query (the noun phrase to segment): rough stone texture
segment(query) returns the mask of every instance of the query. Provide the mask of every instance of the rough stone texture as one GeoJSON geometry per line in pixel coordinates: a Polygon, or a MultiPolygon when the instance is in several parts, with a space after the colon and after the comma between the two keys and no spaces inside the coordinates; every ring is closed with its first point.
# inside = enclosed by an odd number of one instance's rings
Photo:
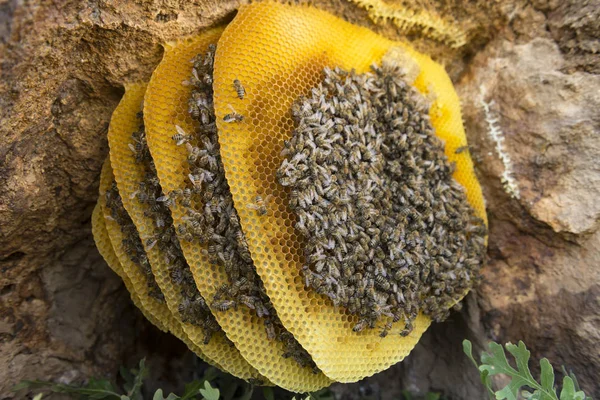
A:
{"type": "MultiPolygon", "coordinates": [[[[600,204],[597,200],[600,190],[600,76],[600,0],[477,1],[449,0],[434,4],[438,13],[455,21],[469,31],[469,44],[455,51],[412,32],[408,35],[418,48],[444,63],[456,84],[463,103],[465,124],[488,206],[490,223],[489,260],[481,287],[468,297],[466,306],[444,323],[432,326],[406,361],[383,373],[353,385],[334,385],[340,399],[398,399],[402,387],[419,393],[436,389],[456,399],[485,398],[476,373],[461,353],[460,343],[466,336],[481,349],[489,339],[501,342],[524,340],[535,358],[548,357],[554,365],[572,368],[589,395],[600,396],[600,351],[597,345],[600,338],[600,204]],[[496,119],[520,196],[513,198],[500,181],[505,168],[490,134],[489,119],[496,119]]],[[[75,382],[90,376],[114,376],[120,364],[131,365],[145,355],[153,366],[155,382],[165,382],[167,391],[192,375],[194,361],[179,343],[148,325],[131,304],[121,283],[102,261],[91,241],[90,214],[97,195],[99,170],[107,151],[106,133],[110,115],[122,95],[124,82],[147,79],[162,55],[161,43],[232,18],[237,1],[208,1],[182,2],[172,0],[19,2],[15,0],[0,0],[0,394],[0,399],[13,397],[8,388],[23,378],[39,378],[75,382]]],[[[314,4],[392,38],[401,37],[392,24],[375,25],[364,10],[347,1],[318,1],[314,4]]],[[[432,7],[428,0],[405,1],[405,5],[432,7]]]]}
{"type": "Polygon", "coordinates": [[[499,37],[478,54],[458,86],[464,108],[464,116],[484,189],[490,218],[489,264],[484,273],[485,279],[476,296],[481,316],[479,320],[487,337],[502,342],[524,340],[531,348],[533,358],[547,357],[556,366],[564,365],[574,370],[584,388],[597,396],[600,390],[597,379],[600,368],[600,352],[597,345],[600,332],[600,272],[597,267],[600,261],[598,223],[600,219],[600,207],[597,201],[600,190],[600,117],[597,111],[600,104],[600,76],[578,69],[569,68],[569,58],[551,38],[535,38],[519,44],[499,37]],[[510,156],[514,178],[520,191],[520,199],[512,198],[499,179],[506,167],[498,156],[482,103],[492,103],[491,114],[504,137],[504,149],[510,156]]]}

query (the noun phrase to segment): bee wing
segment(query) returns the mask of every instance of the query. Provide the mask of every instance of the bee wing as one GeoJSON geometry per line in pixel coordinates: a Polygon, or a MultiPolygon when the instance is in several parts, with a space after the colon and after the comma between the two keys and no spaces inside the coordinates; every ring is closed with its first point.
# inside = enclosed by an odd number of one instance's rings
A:
{"type": "Polygon", "coordinates": [[[186,133],[179,125],[175,125],[175,127],[178,133],[185,136],[187,135],[186,133]]]}

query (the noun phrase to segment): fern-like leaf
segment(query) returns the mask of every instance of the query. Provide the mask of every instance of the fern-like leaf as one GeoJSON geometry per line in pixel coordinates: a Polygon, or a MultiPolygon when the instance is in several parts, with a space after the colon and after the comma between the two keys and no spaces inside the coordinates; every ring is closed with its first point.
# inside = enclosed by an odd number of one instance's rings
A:
{"type": "Polygon", "coordinates": [[[559,398],[554,387],[555,377],[553,367],[545,357],[540,362],[540,368],[541,372],[540,383],[533,377],[529,369],[530,352],[521,340],[517,345],[509,343],[504,347],[515,358],[516,368],[510,365],[503,347],[493,341],[489,345],[490,353],[484,352],[481,356],[481,366],[477,363],[472,354],[472,343],[466,339],[463,343],[463,350],[480,372],[482,382],[492,397],[498,400],[516,400],[522,388],[526,387],[533,390],[533,392],[525,391],[521,392],[522,397],[532,400],[587,400],[583,391],[576,391],[573,379],[567,375],[563,381],[563,388],[559,398]],[[504,374],[510,378],[509,384],[497,391],[493,391],[490,377],[499,374],[504,374]]]}

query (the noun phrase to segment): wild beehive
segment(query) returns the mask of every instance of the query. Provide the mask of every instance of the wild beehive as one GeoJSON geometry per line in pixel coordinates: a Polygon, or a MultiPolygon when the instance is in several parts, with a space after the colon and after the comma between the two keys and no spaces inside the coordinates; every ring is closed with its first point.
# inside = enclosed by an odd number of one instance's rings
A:
{"type": "MultiPolygon", "coordinates": [[[[111,161],[126,212],[130,214],[147,257],[148,267],[124,267],[128,257],[120,256],[118,271],[125,270],[144,312],[194,346],[192,350],[231,373],[256,383],[272,383],[297,392],[318,390],[334,381],[352,382],[385,369],[406,357],[433,319],[441,320],[472,286],[485,257],[485,215],[483,200],[468,153],[459,151],[466,144],[458,98],[443,68],[405,43],[394,42],[314,8],[264,2],[243,6],[231,24],[167,45],[164,57],[147,85],[130,86],[127,123],[110,122],[111,161]]],[[[96,239],[112,266],[116,263],[104,239],[96,239]]],[[[98,221],[95,236],[105,233],[98,221]]],[[[136,235],[121,225],[121,234],[136,235]]]]}

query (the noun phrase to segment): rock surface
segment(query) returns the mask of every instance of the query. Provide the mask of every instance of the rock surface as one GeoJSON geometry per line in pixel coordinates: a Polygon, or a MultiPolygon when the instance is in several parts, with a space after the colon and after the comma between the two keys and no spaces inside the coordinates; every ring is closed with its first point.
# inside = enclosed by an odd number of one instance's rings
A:
{"type": "MultiPolygon", "coordinates": [[[[469,338],[481,349],[489,339],[501,342],[524,340],[535,358],[547,357],[556,366],[572,368],[589,395],[600,396],[600,351],[597,345],[600,338],[600,201],[600,95],[599,0],[550,0],[490,2],[451,0],[437,4],[437,11],[466,29],[469,40],[466,46],[455,50],[410,31],[408,37],[418,47],[446,65],[462,99],[464,118],[474,159],[487,202],[490,224],[489,261],[481,287],[467,298],[466,306],[447,321],[433,326],[406,361],[383,373],[353,385],[334,385],[341,399],[374,398],[397,399],[402,388],[417,392],[442,391],[457,399],[485,398],[476,372],[461,353],[461,339],[469,338]]],[[[123,83],[147,79],[162,56],[162,43],[232,18],[237,2],[198,1],[78,2],[63,0],[53,2],[0,0],[0,249],[0,398],[12,398],[9,388],[22,379],[38,378],[74,382],[90,376],[114,376],[120,364],[130,365],[145,355],[171,386],[180,383],[187,373],[172,374],[172,370],[189,371],[193,361],[176,341],[152,328],[133,307],[123,286],[103,262],[91,240],[90,214],[96,200],[100,166],[107,153],[106,133],[110,115],[122,95],[123,83]]],[[[314,4],[392,38],[403,37],[391,23],[374,24],[363,9],[348,1],[322,2],[314,4]]],[[[404,2],[411,7],[427,6],[428,2],[417,0],[404,2]]]]}

